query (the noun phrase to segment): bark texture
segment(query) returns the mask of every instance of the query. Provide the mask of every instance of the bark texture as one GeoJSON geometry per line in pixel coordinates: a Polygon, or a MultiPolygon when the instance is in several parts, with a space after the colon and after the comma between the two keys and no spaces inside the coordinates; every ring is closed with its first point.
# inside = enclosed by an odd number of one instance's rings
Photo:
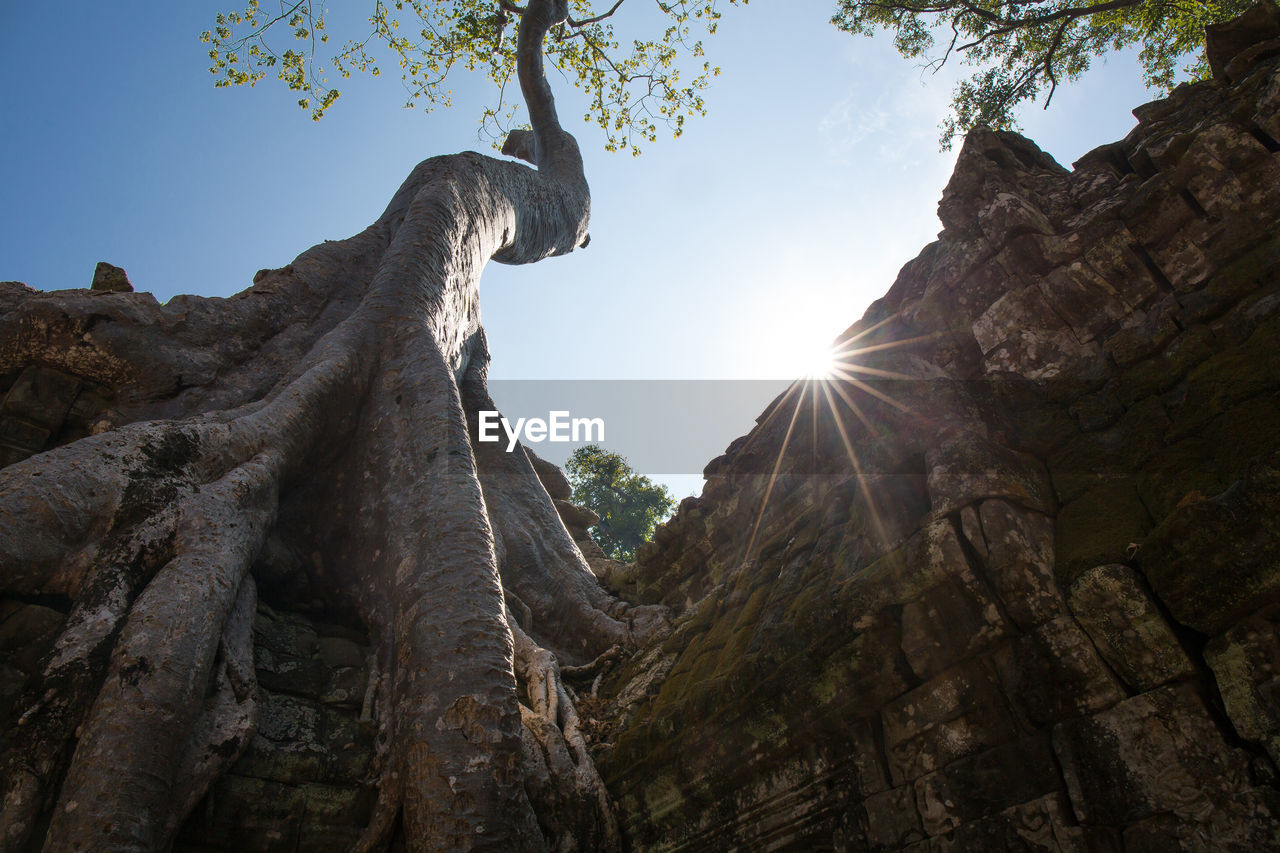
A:
{"type": "Polygon", "coordinates": [[[385,849],[399,832],[409,850],[572,850],[615,846],[618,832],[558,670],[648,637],[663,624],[659,610],[630,608],[600,590],[523,453],[476,457],[466,411],[491,404],[483,386],[488,355],[479,322],[478,280],[485,262],[528,263],[571,251],[585,241],[590,198],[575,141],[560,128],[542,68],[541,43],[566,13],[563,2],[530,0],[520,25],[520,76],[535,128],[511,142],[536,168],[468,153],[430,159],[415,168],[376,223],[349,240],[319,244],[283,269],[259,272],[252,287],[229,299],[178,297],[162,307],[149,294],[103,290],[40,293],[13,282],[0,287],[0,376],[44,403],[71,394],[60,427],[27,420],[26,443],[8,441],[0,483],[0,582],[7,600],[54,605],[66,613],[48,652],[28,677],[4,751],[0,850],[168,849],[187,814],[246,744],[256,721],[252,623],[259,589],[302,591],[315,609],[360,625],[374,641],[374,672],[362,710],[377,728],[376,807],[357,849],[385,849]],[[508,597],[519,598],[522,627],[508,620],[508,597]]]}

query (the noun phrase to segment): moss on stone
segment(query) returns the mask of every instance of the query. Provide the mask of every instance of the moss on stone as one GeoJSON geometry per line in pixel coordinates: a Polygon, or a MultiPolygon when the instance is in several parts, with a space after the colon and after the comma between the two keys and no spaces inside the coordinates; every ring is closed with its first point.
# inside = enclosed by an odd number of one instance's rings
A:
{"type": "Polygon", "coordinates": [[[1132,545],[1140,543],[1151,528],[1151,519],[1140,498],[1133,478],[1122,478],[1096,487],[1063,508],[1058,514],[1055,533],[1056,549],[1055,573],[1061,584],[1068,584],[1084,571],[1094,566],[1110,563],[1122,563],[1126,561],[1132,545]]]}

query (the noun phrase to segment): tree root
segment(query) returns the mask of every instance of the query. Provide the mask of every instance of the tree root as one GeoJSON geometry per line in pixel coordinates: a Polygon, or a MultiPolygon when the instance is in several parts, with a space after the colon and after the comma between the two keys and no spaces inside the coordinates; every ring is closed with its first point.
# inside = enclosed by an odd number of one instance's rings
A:
{"type": "Polygon", "coordinates": [[[158,847],[164,851],[170,848],[181,827],[181,822],[195,807],[221,773],[235,761],[248,743],[254,731],[256,677],[252,657],[253,624],[257,601],[256,587],[252,576],[246,576],[241,584],[234,607],[225,625],[215,668],[215,685],[184,749],[170,800],[172,805],[158,847]]]}
{"type": "Polygon", "coordinates": [[[175,540],[176,556],[161,570],[135,603],[112,656],[113,677],[103,684],[86,720],[51,821],[46,844],[59,850],[112,849],[156,850],[173,818],[172,796],[183,751],[198,722],[217,649],[247,573],[274,516],[279,459],[262,454],[196,494],[184,511],[175,540]]]}
{"type": "MultiPolygon", "coordinates": [[[[620,835],[608,792],[596,767],[573,700],[562,679],[562,671],[554,655],[536,644],[519,626],[512,625],[516,668],[530,704],[520,706],[525,735],[524,758],[527,789],[535,802],[544,833],[557,841],[557,851],[620,850],[620,835]]],[[[610,656],[612,649],[600,657],[610,656]]]]}

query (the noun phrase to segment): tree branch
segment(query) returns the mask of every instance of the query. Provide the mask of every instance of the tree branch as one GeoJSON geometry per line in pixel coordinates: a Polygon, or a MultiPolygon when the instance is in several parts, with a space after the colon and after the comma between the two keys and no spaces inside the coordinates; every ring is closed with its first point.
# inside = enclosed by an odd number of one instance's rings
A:
{"type": "Polygon", "coordinates": [[[581,21],[577,21],[570,17],[566,19],[568,24],[574,28],[578,28],[599,22],[613,16],[625,0],[618,0],[607,12],[581,21]]]}

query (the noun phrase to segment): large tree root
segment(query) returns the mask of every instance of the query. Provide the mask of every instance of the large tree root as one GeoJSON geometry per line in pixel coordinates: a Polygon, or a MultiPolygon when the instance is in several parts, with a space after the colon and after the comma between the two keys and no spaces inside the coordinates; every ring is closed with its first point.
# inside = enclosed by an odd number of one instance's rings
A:
{"type": "Polygon", "coordinates": [[[64,628],[21,702],[21,721],[0,764],[4,779],[0,850],[163,849],[171,844],[188,812],[242,748],[253,728],[252,621],[256,589],[253,567],[265,545],[300,557],[308,581],[361,618],[375,642],[376,673],[362,711],[378,725],[377,803],[358,850],[383,849],[401,825],[408,850],[607,850],[619,845],[616,824],[557,660],[579,665],[661,630],[661,612],[624,606],[598,587],[522,453],[476,456],[466,414],[488,401],[478,303],[479,271],[490,258],[520,264],[571,251],[585,240],[589,201],[576,144],[558,125],[541,67],[541,39],[566,12],[562,1],[530,0],[520,27],[520,76],[536,129],[523,147],[539,170],[469,154],[426,160],[413,171],[376,224],[348,242],[318,246],[232,300],[178,299],[161,308],[143,294],[79,295],[0,292],[0,372],[40,364],[80,374],[112,389],[118,403],[100,420],[105,431],[0,470],[0,593],[66,595],[73,603],[64,628]],[[507,593],[525,603],[527,631],[506,618],[507,593]]]}

